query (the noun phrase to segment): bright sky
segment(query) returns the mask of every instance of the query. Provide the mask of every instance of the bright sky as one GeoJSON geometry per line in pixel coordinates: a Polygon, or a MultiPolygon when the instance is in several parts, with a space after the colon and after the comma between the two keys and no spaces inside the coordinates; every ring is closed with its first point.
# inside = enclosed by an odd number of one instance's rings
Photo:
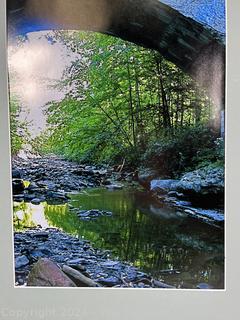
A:
{"type": "Polygon", "coordinates": [[[10,85],[11,95],[18,97],[22,104],[24,112],[21,114],[21,118],[25,118],[29,121],[33,121],[30,129],[31,135],[36,136],[45,126],[45,119],[42,107],[49,101],[62,99],[65,93],[49,87],[49,84],[54,83],[55,81],[60,79],[63,71],[75,58],[73,54],[67,50],[65,46],[58,43],[52,44],[43,36],[50,32],[35,32],[28,34],[28,40],[20,48],[13,44],[9,45],[9,59],[10,85]]]}

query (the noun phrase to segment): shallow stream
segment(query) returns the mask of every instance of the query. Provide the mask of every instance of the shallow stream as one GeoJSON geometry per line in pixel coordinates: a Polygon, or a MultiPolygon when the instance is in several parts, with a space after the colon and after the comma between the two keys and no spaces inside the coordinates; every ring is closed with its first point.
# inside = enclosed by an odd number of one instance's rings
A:
{"type": "Polygon", "coordinates": [[[109,190],[102,188],[85,190],[81,193],[71,195],[71,199],[68,204],[54,205],[43,203],[36,205],[29,203],[14,203],[14,225],[16,230],[20,230],[24,227],[32,227],[40,224],[43,228],[50,227],[56,227],[76,237],[82,237],[92,242],[94,247],[110,250],[115,258],[130,262],[144,271],[150,273],[156,278],[178,287],[193,288],[200,284],[207,285],[215,289],[224,289],[224,235],[222,230],[217,229],[185,215],[172,208],[160,204],[146,191],[130,188],[119,190],[109,190]],[[82,221],[70,208],[71,206],[84,210],[95,209],[111,211],[113,216],[103,216],[91,221],[82,221]]]}

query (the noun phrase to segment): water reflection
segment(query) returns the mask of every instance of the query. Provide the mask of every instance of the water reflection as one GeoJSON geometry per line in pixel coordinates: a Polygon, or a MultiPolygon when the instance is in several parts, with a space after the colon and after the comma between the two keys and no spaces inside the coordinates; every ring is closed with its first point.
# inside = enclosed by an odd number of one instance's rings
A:
{"type": "Polygon", "coordinates": [[[45,228],[49,227],[49,225],[44,213],[45,211],[45,204],[36,205],[29,203],[24,203],[24,202],[20,204],[14,202],[14,223],[15,229],[20,230],[22,230],[27,227],[31,227],[42,226],[40,227],[45,228]]]}
{"type": "Polygon", "coordinates": [[[164,279],[168,283],[193,289],[199,283],[204,282],[216,288],[223,288],[224,284],[223,274],[224,270],[223,233],[177,212],[177,211],[160,205],[144,192],[130,189],[126,190],[110,191],[103,189],[94,189],[86,193],[73,195],[70,205],[82,209],[99,209],[113,212],[113,217],[101,217],[93,221],[82,221],[74,213],[69,210],[68,204],[60,205],[50,205],[46,203],[36,206],[24,203],[14,208],[15,228],[29,227],[34,225],[51,226],[59,228],[75,236],[83,237],[92,241],[96,247],[110,249],[116,257],[130,262],[160,279],[164,279]],[[175,270],[169,275],[169,269],[175,270]]]}

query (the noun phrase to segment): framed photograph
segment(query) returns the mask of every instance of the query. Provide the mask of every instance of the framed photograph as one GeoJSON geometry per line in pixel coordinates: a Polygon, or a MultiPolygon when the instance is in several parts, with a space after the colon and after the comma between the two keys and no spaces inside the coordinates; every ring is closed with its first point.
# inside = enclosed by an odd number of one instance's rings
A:
{"type": "Polygon", "coordinates": [[[1,318],[34,319],[86,319],[155,318],[160,315],[166,318],[200,319],[204,316],[222,319],[236,314],[236,301],[238,286],[238,239],[237,188],[239,176],[237,88],[240,84],[240,75],[237,60],[239,45],[236,40],[238,1],[212,0],[133,0],[100,1],[88,0],[7,0],[0,3],[0,62],[1,114],[0,118],[1,166],[1,197],[2,217],[0,237],[1,285],[3,296],[0,307],[1,318]]]}

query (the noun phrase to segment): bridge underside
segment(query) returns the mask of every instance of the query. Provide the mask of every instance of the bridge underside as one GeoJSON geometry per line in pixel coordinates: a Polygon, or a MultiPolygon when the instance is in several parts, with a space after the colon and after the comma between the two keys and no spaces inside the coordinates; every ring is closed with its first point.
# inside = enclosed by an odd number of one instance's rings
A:
{"type": "Polygon", "coordinates": [[[206,88],[210,96],[218,107],[224,109],[225,83],[224,85],[225,71],[225,46],[224,41],[218,33],[183,15],[177,11],[157,0],[52,0],[8,0],[9,24],[10,33],[14,31],[18,33],[48,29],[85,30],[102,32],[108,34],[124,39],[145,47],[154,49],[158,51],[167,59],[173,62],[185,72],[191,75],[202,87],[206,88]]]}

